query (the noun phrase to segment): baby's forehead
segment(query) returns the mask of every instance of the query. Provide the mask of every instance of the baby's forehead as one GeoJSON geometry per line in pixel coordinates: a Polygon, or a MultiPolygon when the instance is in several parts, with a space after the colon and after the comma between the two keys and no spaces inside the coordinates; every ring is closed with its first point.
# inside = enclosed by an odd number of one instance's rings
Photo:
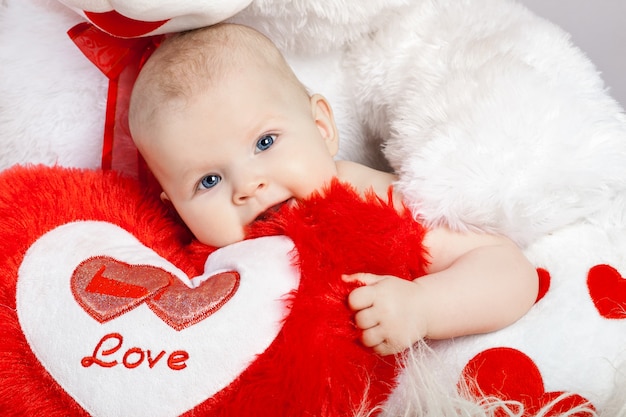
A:
{"type": "Polygon", "coordinates": [[[132,98],[142,103],[134,107],[134,111],[143,114],[139,121],[154,120],[155,114],[185,109],[199,93],[209,94],[215,86],[232,80],[236,77],[260,77],[267,83],[274,79],[278,79],[285,89],[299,83],[287,63],[271,41],[252,29],[233,25],[222,25],[217,28],[203,29],[173,36],[165,41],[154,53],[143,68],[136,83],[132,98]],[[293,81],[287,84],[283,81],[293,81]]]}
{"type": "Polygon", "coordinates": [[[175,98],[180,95],[191,96],[199,90],[206,91],[220,82],[245,74],[264,72],[283,72],[284,70],[280,55],[269,53],[270,49],[260,48],[244,43],[230,49],[223,45],[213,41],[206,43],[193,43],[191,49],[179,51],[175,50],[161,57],[155,55],[156,61],[148,69],[151,73],[150,77],[153,81],[152,87],[160,89],[164,99],[175,98]]]}

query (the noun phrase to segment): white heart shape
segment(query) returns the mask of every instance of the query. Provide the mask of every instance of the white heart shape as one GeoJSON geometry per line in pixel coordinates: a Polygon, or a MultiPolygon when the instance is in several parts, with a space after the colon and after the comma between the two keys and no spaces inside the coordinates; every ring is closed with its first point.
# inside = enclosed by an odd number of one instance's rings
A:
{"type": "Polygon", "coordinates": [[[207,258],[204,276],[223,270],[237,270],[241,278],[237,292],[221,309],[199,323],[178,332],[164,323],[144,304],[102,325],[84,311],[74,298],[70,286],[72,273],[80,263],[94,256],[108,256],[132,265],[151,265],[164,269],[188,283],[190,279],[179,269],[142,244],[126,230],[107,222],[86,221],[65,224],[45,234],[30,247],[19,269],[16,296],[18,317],[25,336],[37,358],[63,389],[90,414],[101,417],[173,417],[190,410],[230,384],[276,338],[287,310],[283,297],[298,286],[299,274],[291,262],[292,241],[284,236],[265,237],[241,242],[218,250],[207,258]],[[105,366],[88,362],[90,357],[97,357],[105,366]],[[165,353],[157,360],[160,351],[165,353]]]}

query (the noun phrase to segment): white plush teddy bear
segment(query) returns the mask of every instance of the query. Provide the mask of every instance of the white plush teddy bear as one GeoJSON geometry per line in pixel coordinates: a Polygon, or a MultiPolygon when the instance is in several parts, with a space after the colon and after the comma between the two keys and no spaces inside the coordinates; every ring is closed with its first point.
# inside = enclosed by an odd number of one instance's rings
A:
{"type": "MultiPolygon", "coordinates": [[[[389,0],[307,1],[303,0],[175,1],[4,0],[0,7],[0,169],[16,163],[36,162],[94,168],[100,166],[108,81],[74,46],[65,32],[84,19],[117,36],[143,36],[172,32],[229,20],[256,27],[277,43],[309,90],[325,94],[333,104],[341,135],[340,157],[396,171],[401,176],[398,184],[412,210],[430,224],[445,224],[461,230],[468,228],[504,233],[525,247],[551,288],[526,317],[501,332],[439,343],[434,350],[457,372],[473,357],[486,358],[486,348],[503,346],[529,355],[543,376],[540,405],[547,405],[555,392],[574,391],[611,416],[626,412],[617,370],[622,363],[626,341],[626,316],[601,308],[601,299],[618,294],[616,303],[626,307],[622,289],[626,267],[626,118],[620,106],[608,95],[594,67],[560,29],[511,0],[389,0]]],[[[411,395],[420,375],[410,363],[390,403],[390,409],[424,408],[420,398],[411,395]]],[[[500,349],[499,354],[506,359],[511,351],[500,349]]]]}

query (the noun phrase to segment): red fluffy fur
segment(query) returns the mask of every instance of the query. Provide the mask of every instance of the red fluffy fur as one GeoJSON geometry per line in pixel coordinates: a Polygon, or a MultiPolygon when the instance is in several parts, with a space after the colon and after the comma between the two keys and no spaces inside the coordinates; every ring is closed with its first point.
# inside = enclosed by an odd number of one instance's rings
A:
{"type": "MultiPolygon", "coordinates": [[[[228,387],[184,415],[187,416],[303,416],[310,415],[331,417],[350,415],[364,404],[371,407],[382,401],[393,387],[396,365],[394,357],[380,357],[358,343],[359,332],[352,323],[352,314],[346,304],[347,293],[355,286],[341,281],[341,274],[363,271],[412,278],[424,274],[423,228],[411,219],[409,212],[400,216],[392,206],[371,196],[366,202],[350,189],[334,182],[324,196],[317,195],[293,208],[286,209],[251,230],[250,237],[272,234],[285,234],[293,240],[297,249],[295,259],[301,270],[300,288],[290,297],[290,312],[279,335],[266,351],[228,387]]],[[[194,242],[187,229],[171,216],[154,194],[143,190],[138,183],[115,174],[57,168],[33,167],[12,169],[0,175],[0,248],[4,261],[0,274],[0,408],[3,416],[21,416],[74,417],[87,415],[48,375],[32,353],[20,329],[15,308],[15,289],[18,269],[26,250],[44,233],[68,222],[79,220],[103,220],[119,225],[190,275],[199,273],[204,260],[212,249],[194,242]]]]}

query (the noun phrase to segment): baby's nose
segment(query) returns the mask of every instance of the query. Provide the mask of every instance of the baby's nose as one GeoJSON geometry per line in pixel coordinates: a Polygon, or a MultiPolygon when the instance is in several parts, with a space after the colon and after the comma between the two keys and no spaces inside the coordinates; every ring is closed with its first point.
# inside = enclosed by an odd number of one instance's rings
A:
{"type": "Polygon", "coordinates": [[[233,200],[235,204],[243,204],[247,202],[247,200],[253,197],[258,193],[263,190],[267,187],[267,180],[260,177],[256,177],[253,179],[247,180],[238,186],[235,190],[233,196],[233,200]]]}

